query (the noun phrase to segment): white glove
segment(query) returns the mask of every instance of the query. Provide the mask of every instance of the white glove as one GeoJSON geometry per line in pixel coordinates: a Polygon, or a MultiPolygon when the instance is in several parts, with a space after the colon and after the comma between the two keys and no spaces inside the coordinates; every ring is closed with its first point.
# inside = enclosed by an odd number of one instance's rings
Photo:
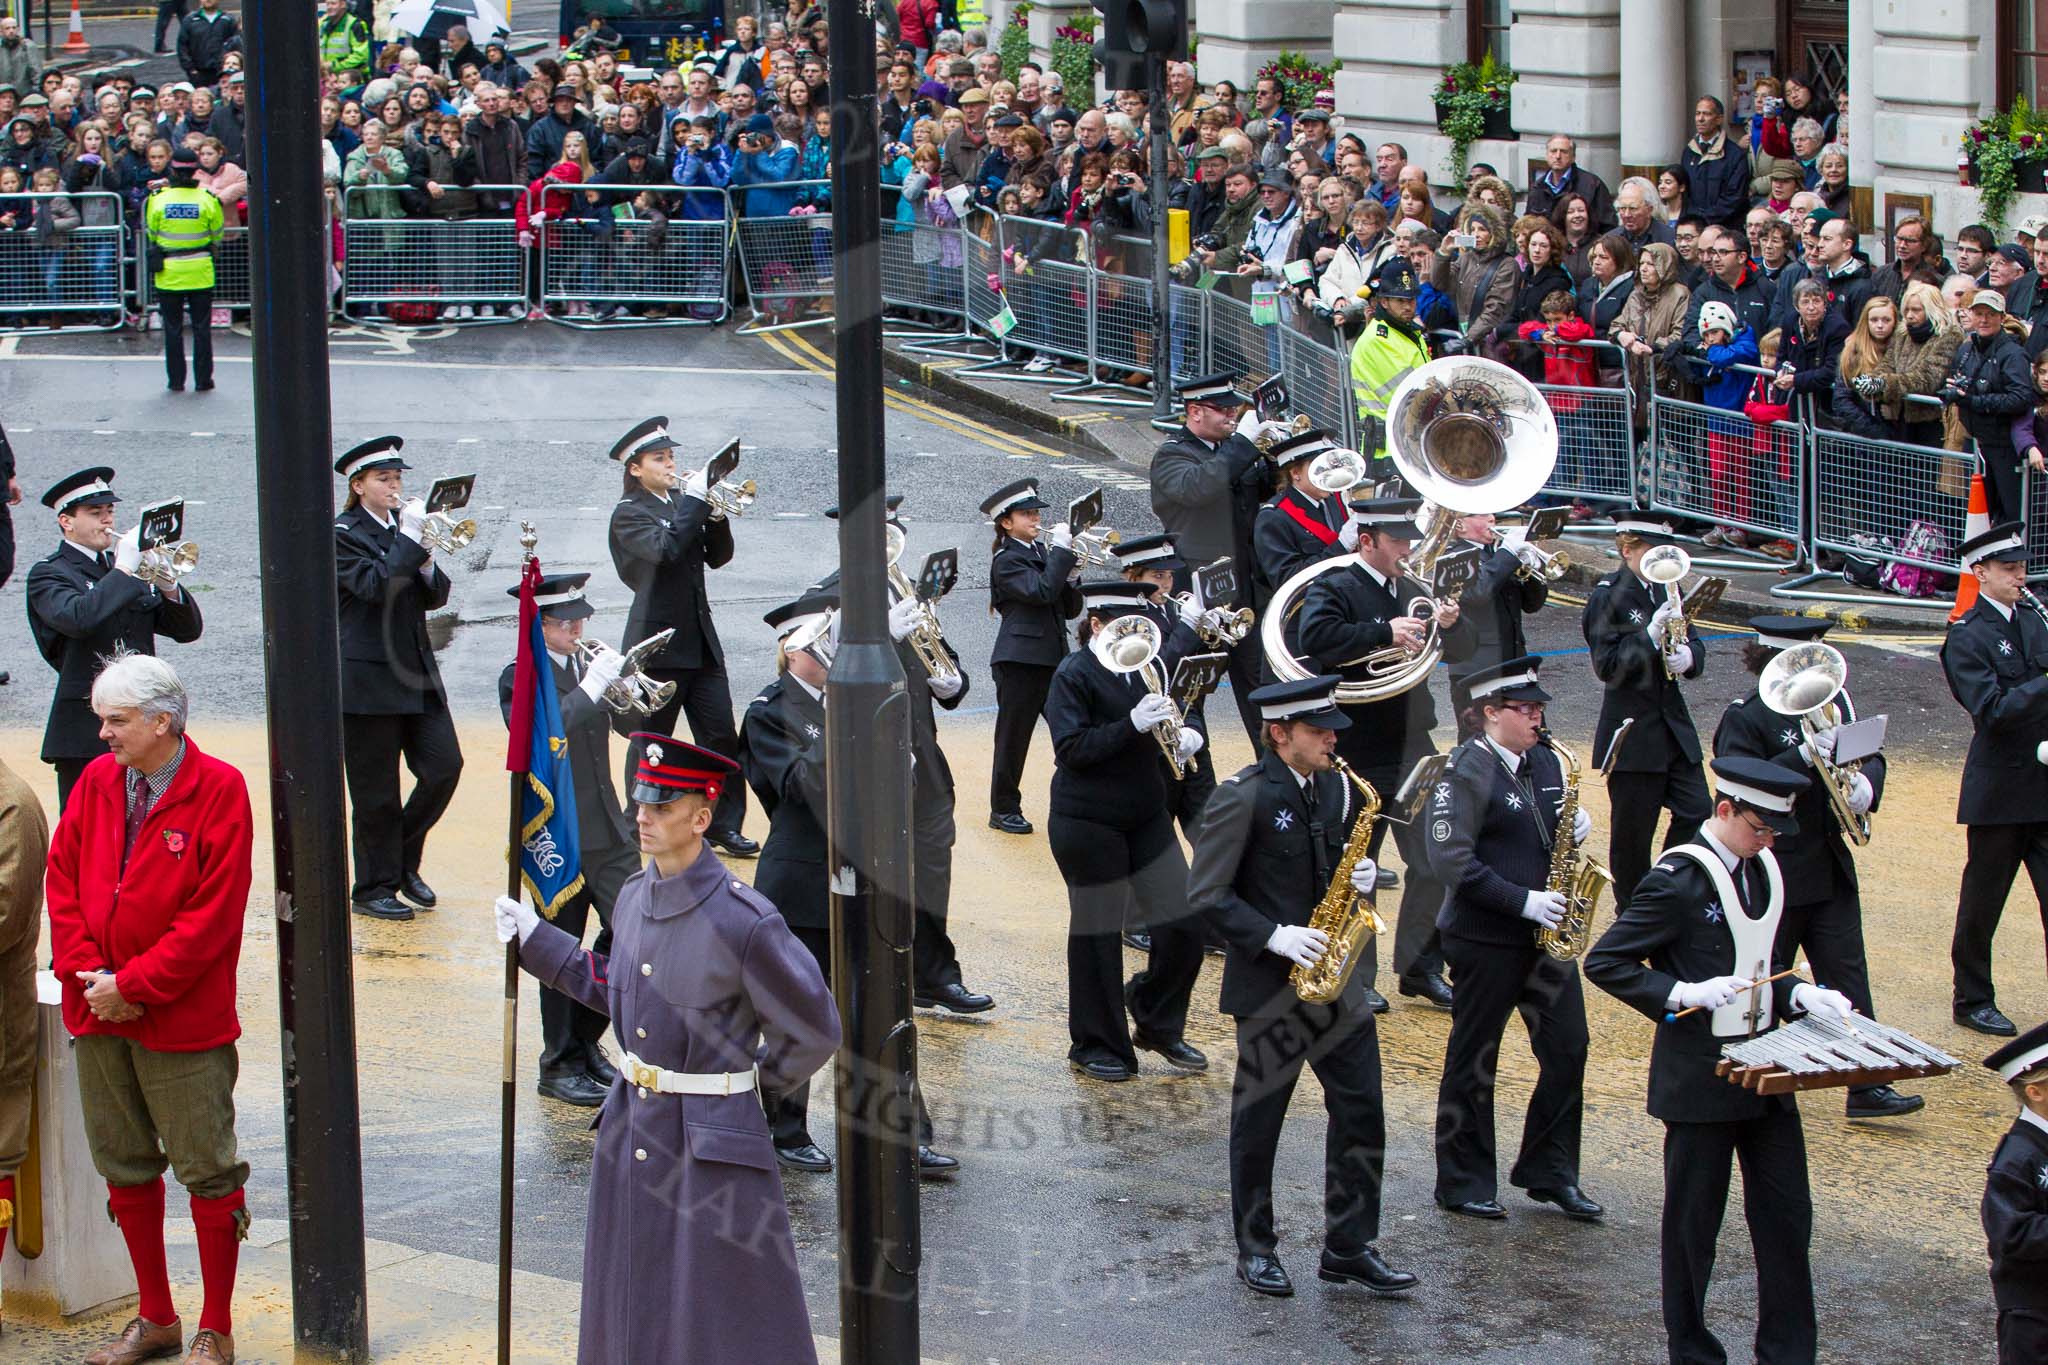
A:
{"type": "Polygon", "coordinates": [[[1673,618],[1676,614],[1668,599],[1656,607],[1646,630],[1661,652],[1669,635],[1673,618]]]}
{"type": "Polygon", "coordinates": [[[1694,658],[1693,650],[1691,644],[1679,644],[1672,648],[1664,651],[1664,658],[1671,672],[1675,675],[1683,675],[1691,668],[1694,658]]]}
{"type": "Polygon", "coordinates": [[[1837,736],[1837,727],[1829,727],[1815,732],[1800,745],[1801,749],[1809,765],[1814,765],[1817,758],[1832,760],[1837,736]]]}
{"type": "Polygon", "coordinates": [[[1071,549],[1073,536],[1070,523],[1062,522],[1055,525],[1050,532],[1050,540],[1053,547],[1061,549],[1071,549]]]}
{"type": "Polygon", "coordinates": [[[1580,808],[1575,812],[1572,838],[1575,844],[1583,846],[1589,839],[1593,831],[1593,819],[1587,810],[1580,808]]]}
{"type": "Polygon", "coordinates": [[[915,598],[905,597],[892,604],[889,611],[889,629],[892,640],[900,642],[908,638],[917,628],[921,615],[920,605],[915,598]]]}
{"type": "Polygon", "coordinates": [[[1371,858],[1361,858],[1352,871],[1349,881],[1354,892],[1362,896],[1373,896],[1377,889],[1377,865],[1371,858]]]}
{"type": "Polygon", "coordinates": [[[1546,928],[1556,928],[1561,921],[1566,909],[1566,900],[1561,894],[1545,890],[1531,890],[1526,893],[1521,916],[1546,928]]]}
{"type": "Polygon", "coordinates": [[[624,656],[603,643],[595,643],[593,647],[593,656],[587,664],[585,674],[578,688],[594,701],[598,701],[607,687],[621,676],[625,665],[624,656]]]}
{"type": "Polygon", "coordinates": [[[1161,694],[1147,692],[1130,711],[1129,719],[1134,728],[1141,733],[1151,730],[1173,717],[1174,709],[1170,700],[1161,694]]]}
{"type": "Polygon", "coordinates": [[[1527,546],[1526,537],[1527,527],[1518,525],[1497,530],[1497,546],[1520,557],[1527,546]]]}
{"type": "Polygon", "coordinates": [[[696,470],[686,475],[680,485],[680,490],[685,496],[708,502],[708,482],[702,470],[696,470]]]}
{"type": "Polygon", "coordinates": [[[958,673],[950,675],[932,675],[928,677],[928,684],[932,693],[941,700],[949,700],[960,692],[965,681],[958,673]]]}
{"type": "Polygon", "coordinates": [[[405,501],[399,510],[398,523],[399,533],[413,540],[417,543],[421,542],[426,516],[426,511],[423,500],[416,497],[405,501]]]}
{"type": "Polygon", "coordinates": [[[530,230],[518,233],[518,244],[523,249],[531,249],[535,243],[535,234],[530,230]]]}
{"type": "Polygon", "coordinates": [[[1856,815],[1867,814],[1874,802],[1874,788],[1867,777],[1859,772],[1851,776],[1847,798],[1847,803],[1851,812],[1856,815]]]}
{"type": "Polygon", "coordinates": [[[1753,984],[1749,978],[1736,975],[1726,975],[1699,982],[1679,982],[1673,989],[1671,1003],[1682,1009],[1698,1008],[1717,1009],[1730,1003],[1753,984]]]}
{"type": "Polygon", "coordinates": [[[1543,572],[1546,565],[1544,554],[1539,547],[1523,542],[1519,542],[1510,548],[1521,563],[1534,572],[1543,572]]]}
{"type": "Polygon", "coordinates": [[[528,939],[540,921],[538,913],[526,902],[501,896],[494,901],[496,927],[499,941],[503,944],[510,944],[515,938],[522,944],[528,939]]]}
{"type": "Polygon", "coordinates": [[[1276,927],[1266,944],[1266,949],[1305,968],[1312,968],[1328,948],[1329,940],[1327,932],[1306,926],[1281,925],[1276,927]]]}
{"type": "Polygon", "coordinates": [[[1339,543],[1348,551],[1355,552],[1361,535],[1361,527],[1355,516],[1348,517],[1338,534],[1339,543]]]}
{"type": "Polygon", "coordinates": [[[1186,765],[1204,745],[1204,736],[1191,726],[1182,727],[1177,743],[1177,757],[1181,764],[1186,765]]]}
{"type": "Polygon", "coordinates": [[[1263,436],[1271,436],[1277,439],[1291,434],[1291,429],[1286,423],[1278,421],[1262,421],[1259,416],[1256,407],[1246,409],[1236,428],[1237,434],[1255,443],[1263,436]]]}
{"type": "Polygon", "coordinates": [[[139,527],[130,530],[118,537],[115,546],[115,567],[118,571],[132,575],[139,568],[142,556],[139,546],[139,527]]]}
{"type": "Polygon", "coordinates": [[[1853,1004],[1843,993],[1812,984],[1801,982],[1794,987],[1791,996],[1792,1007],[1796,1010],[1838,1020],[1846,1020],[1853,1011],[1853,1004]]]}
{"type": "Polygon", "coordinates": [[[1190,593],[1173,600],[1180,621],[1191,629],[1199,630],[1207,617],[1205,609],[1198,605],[1190,593]]]}

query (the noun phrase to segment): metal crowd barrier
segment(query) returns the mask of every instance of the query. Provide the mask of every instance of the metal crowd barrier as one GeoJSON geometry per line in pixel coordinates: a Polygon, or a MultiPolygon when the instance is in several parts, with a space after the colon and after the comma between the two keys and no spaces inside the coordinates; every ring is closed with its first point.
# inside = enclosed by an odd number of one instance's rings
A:
{"type": "Polygon", "coordinates": [[[104,191],[88,191],[75,194],[23,193],[7,196],[18,218],[11,227],[0,227],[0,334],[31,333],[58,329],[117,330],[124,324],[125,205],[121,195],[104,191]],[[111,223],[80,226],[63,236],[54,248],[44,246],[34,226],[38,207],[60,198],[68,200],[84,218],[111,216],[111,223]]]}
{"type": "Polygon", "coordinates": [[[806,203],[811,196],[829,192],[829,179],[734,185],[729,190],[734,218],[734,233],[753,318],[738,331],[743,335],[830,324],[832,295],[831,214],[790,214],[788,208],[806,203]],[[765,210],[781,203],[784,193],[794,197],[775,214],[765,210]]]}
{"type": "Polygon", "coordinates": [[[908,221],[885,214],[881,227],[881,290],[885,307],[913,311],[923,322],[917,334],[925,340],[963,342],[974,338],[967,324],[966,279],[962,231],[957,223],[935,224],[928,220],[908,221]],[[939,319],[952,319],[950,332],[938,326],[939,319]]]}
{"type": "MultiPolygon", "coordinates": [[[[592,184],[544,186],[540,206],[548,218],[540,238],[540,304],[547,319],[580,328],[603,325],[709,325],[728,316],[727,290],[731,207],[728,192],[709,187],[592,184]]],[[[827,225],[826,277],[829,282],[829,217],[786,220],[827,225]]]]}
{"type": "MultiPolygon", "coordinates": [[[[1788,420],[1761,427],[1742,413],[1656,394],[1651,400],[1651,470],[1650,507],[1771,540],[1803,545],[1802,511],[1806,495],[1805,428],[1788,420]]],[[[1773,561],[1733,560],[1732,567],[1761,567],[1773,561]]]]}
{"type": "MultiPolygon", "coordinates": [[[[394,306],[433,309],[437,324],[509,322],[523,319],[528,298],[526,254],[519,246],[514,218],[480,214],[464,218],[387,218],[362,216],[360,211],[372,202],[367,196],[395,193],[387,187],[350,186],[343,193],[342,312],[353,317],[378,308],[390,316],[394,306]],[[452,315],[456,307],[503,309],[497,318],[459,318],[452,315]]],[[[480,193],[526,193],[523,186],[488,184],[463,188],[480,193]]]]}
{"type": "MultiPolygon", "coordinates": [[[[227,226],[214,250],[215,279],[213,303],[214,308],[246,313],[252,305],[249,229],[243,226],[227,226]]],[[[138,253],[133,262],[134,290],[138,313],[146,317],[155,306],[154,276],[149,270],[146,250],[138,253]]]]}

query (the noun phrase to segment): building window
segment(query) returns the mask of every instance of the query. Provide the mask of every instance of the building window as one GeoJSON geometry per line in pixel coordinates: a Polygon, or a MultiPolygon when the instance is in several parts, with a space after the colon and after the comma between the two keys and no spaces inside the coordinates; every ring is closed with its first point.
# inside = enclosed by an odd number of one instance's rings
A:
{"type": "Polygon", "coordinates": [[[1998,73],[1997,96],[2000,107],[2009,107],[2017,96],[2024,96],[2031,107],[2039,107],[2043,94],[2048,92],[2048,0],[2000,0],[1998,50],[2002,54],[1998,73]]]}
{"type": "Polygon", "coordinates": [[[1512,12],[1511,0],[1466,0],[1468,60],[1477,65],[1490,50],[1496,63],[1503,66],[1510,65],[1509,44],[1512,12]]]}

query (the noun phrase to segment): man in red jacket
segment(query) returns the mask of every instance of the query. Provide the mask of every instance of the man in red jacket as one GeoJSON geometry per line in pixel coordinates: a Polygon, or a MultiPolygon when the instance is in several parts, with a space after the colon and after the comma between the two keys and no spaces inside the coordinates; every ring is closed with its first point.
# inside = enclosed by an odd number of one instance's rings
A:
{"type": "Polygon", "coordinates": [[[235,978],[252,870],[252,822],[246,784],[238,769],[202,753],[185,735],[188,698],[171,665],[153,657],[124,653],[97,675],[90,697],[110,752],[92,761],[80,776],[51,843],[46,887],[55,969],[64,988],[63,1015],[75,1044],[85,1131],[135,1270],[141,1304],[119,1339],[87,1358],[86,1365],[118,1365],[175,1354],[185,1345],[166,1270],[164,1169],[170,1166],[189,1193],[205,1292],[202,1316],[185,1358],[187,1365],[232,1365],[231,1300],[240,1240],[247,1228],[243,1189],[250,1168],[237,1157],[232,1093],[238,1071],[235,978]]]}

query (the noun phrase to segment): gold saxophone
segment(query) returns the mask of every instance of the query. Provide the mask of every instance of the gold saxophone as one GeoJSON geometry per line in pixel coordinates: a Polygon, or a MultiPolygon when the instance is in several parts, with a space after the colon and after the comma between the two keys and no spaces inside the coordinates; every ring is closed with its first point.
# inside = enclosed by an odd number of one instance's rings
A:
{"type": "Polygon", "coordinates": [[[1332,757],[1332,767],[1357,789],[1361,806],[1350,837],[1327,890],[1311,916],[1308,926],[1328,934],[1329,945],[1313,967],[1293,966],[1289,979],[1302,1001],[1328,1005],[1341,995],[1367,938],[1384,932],[1384,925],[1370,901],[1355,891],[1349,880],[1356,865],[1365,856],[1381,804],[1379,794],[1341,758],[1332,757]]]}
{"type": "Polygon", "coordinates": [[[1576,961],[1589,946],[1592,921],[1602,894],[1612,885],[1613,875],[1603,864],[1582,855],[1573,835],[1579,803],[1580,767],[1570,749],[1556,742],[1547,729],[1541,732],[1542,740],[1558,755],[1564,770],[1564,792],[1552,846],[1552,861],[1545,889],[1565,898],[1564,916],[1556,928],[1538,928],[1536,942],[1547,955],[1562,961],[1576,961]]]}

